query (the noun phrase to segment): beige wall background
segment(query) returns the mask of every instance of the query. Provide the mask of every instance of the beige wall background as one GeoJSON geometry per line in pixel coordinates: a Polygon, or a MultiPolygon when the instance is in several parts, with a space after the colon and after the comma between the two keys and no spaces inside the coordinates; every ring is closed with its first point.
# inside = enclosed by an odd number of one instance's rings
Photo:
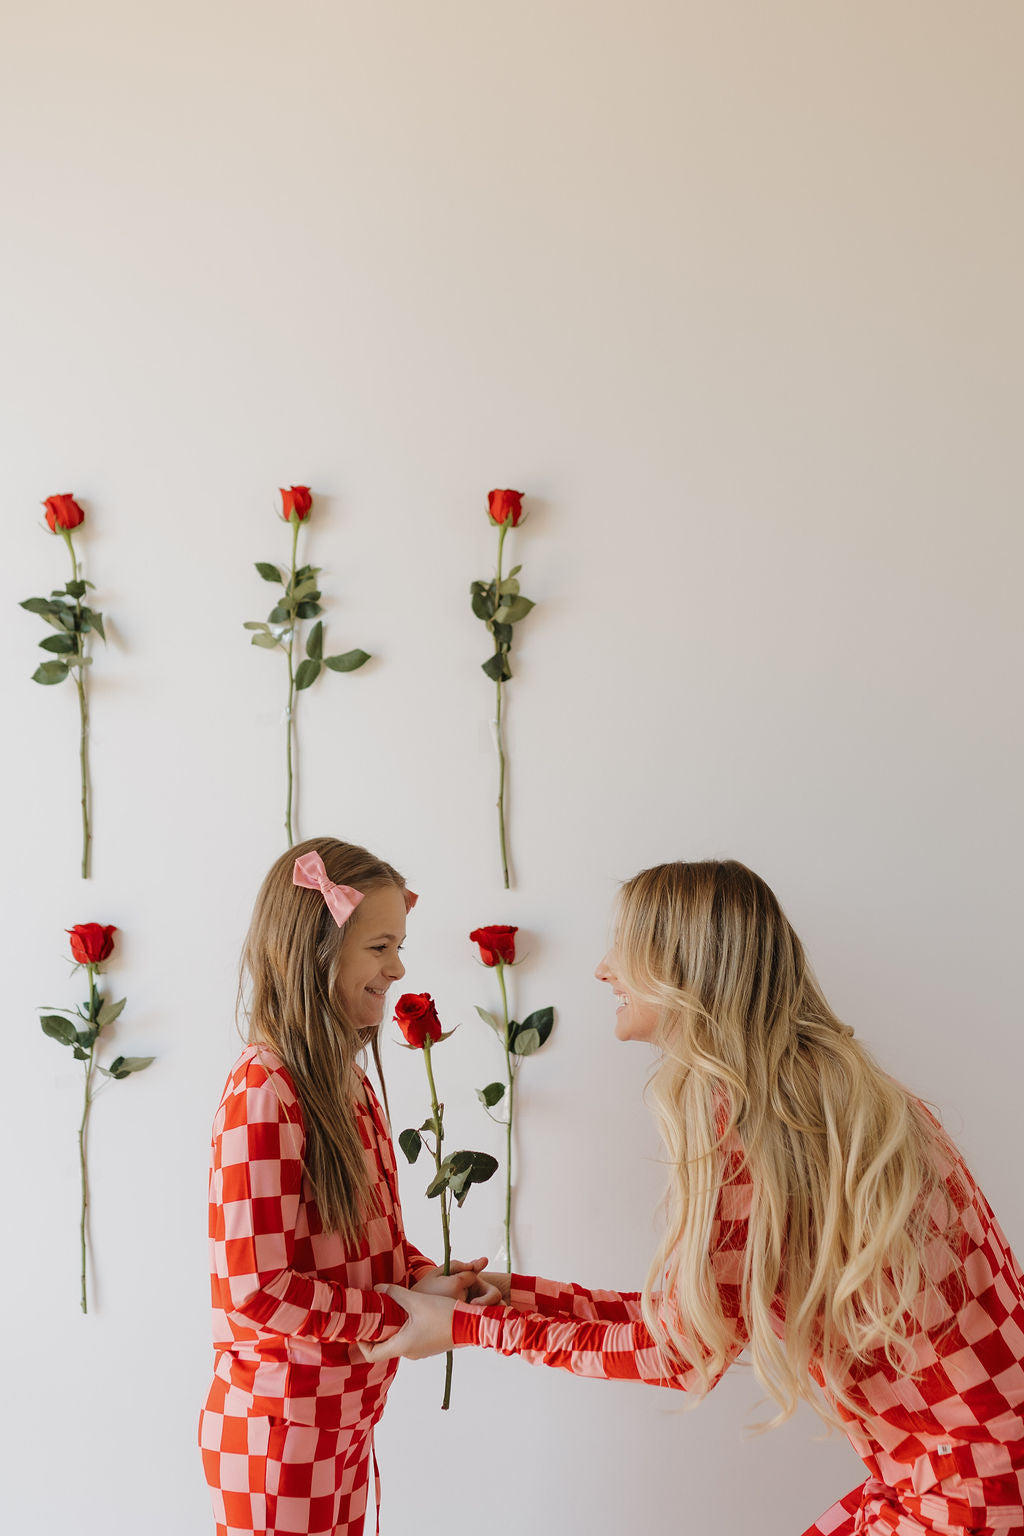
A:
{"type": "MultiPolygon", "coordinates": [[[[39,1],[2,17],[4,514],[3,635],[7,1095],[0,1124],[6,1172],[4,1516],[11,1529],[47,1536],[177,1536],[212,1529],[193,1436],[209,1366],[204,1198],[209,1125],[236,1043],[232,1019],[236,958],[254,891],[280,844],[282,671],[240,629],[269,605],[251,562],[287,557],[275,487],[307,481],[318,496],[305,557],[324,567],[330,649],[362,645],[376,660],[353,677],[328,677],[301,699],[301,829],[362,840],[396,863],[423,897],[410,928],[408,987],[434,992],[446,1023],[463,1025],[437,1062],[458,1143],[497,1146],[472,1090],[496,1075],[497,1051],[472,1009],[493,999],[464,935],[484,921],[520,923],[530,958],[515,978],[517,1010],[557,1004],[553,1042],[523,1069],[517,1241],[521,1267],[591,1284],[638,1287],[654,1241],[663,1170],[642,1091],[651,1058],[614,1040],[611,1006],[592,979],[618,880],[662,858],[739,855],[769,878],[803,936],[830,997],[888,1066],[941,1108],[1020,1250],[1024,1245],[1020,1117],[1021,733],[1022,9],[1017,3],[599,0],[152,3],[39,1]],[[77,1075],[34,1021],[38,1005],[74,1001],[62,929],[92,919],[122,929],[111,987],[130,1000],[108,1049],[159,1056],[149,1074],[115,1086],[96,1106],[92,1149],[95,1313],[77,1312],[77,1075]],[[63,549],[42,530],[42,498],[69,490],[88,507],[81,547],[111,634],[93,669],[95,880],[78,881],[74,695],[30,683],[42,627],[15,603],[65,579],[63,549]],[[532,515],[510,546],[536,610],[519,630],[509,691],[515,891],[498,889],[484,637],[466,592],[494,560],[483,497],[496,484],[526,490],[532,515]]],[[[439,1363],[403,1366],[378,1437],[387,1532],[701,1530],[792,1536],[860,1479],[860,1462],[807,1415],[756,1439],[757,1384],[738,1368],[693,1416],[673,1396],[463,1352],[448,1416],[441,1417],[439,1363]]],[[[388,1029],[386,1056],[396,1129],[423,1119],[424,1085],[388,1029]]],[[[472,1253],[499,1241],[497,1189],[476,1191],[458,1218],[457,1245],[472,1253]]],[[[402,1172],[409,1230],[422,1247],[438,1246],[420,1171],[402,1172]]]]}

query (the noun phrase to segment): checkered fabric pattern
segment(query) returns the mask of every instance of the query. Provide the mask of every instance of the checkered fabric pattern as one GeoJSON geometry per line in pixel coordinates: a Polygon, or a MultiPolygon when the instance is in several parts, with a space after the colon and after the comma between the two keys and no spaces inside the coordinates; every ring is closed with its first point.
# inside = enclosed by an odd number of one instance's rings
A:
{"type": "MultiPolygon", "coordinates": [[[[900,1374],[881,1356],[857,1369],[847,1387],[858,1413],[839,1410],[851,1442],[871,1473],[866,1482],[819,1520],[806,1536],[919,1536],[924,1533],[1024,1532],[1024,1276],[988,1204],[959,1155],[950,1147],[941,1171],[956,1217],[953,1235],[954,1260],[938,1242],[927,1256],[939,1293],[922,1311],[914,1339],[915,1373],[900,1374]]],[[[632,1379],[683,1389],[693,1384],[693,1371],[670,1371],[642,1320],[638,1294],[597,1291],[514,1275],[509,1307],[476,1308],[457,1303],[452,1331],[457,1344],[477,1344],[591,1377],[632,1379]]],[[[737,1342],[729,1363],[741,1352],[745,1338],[740,1301],[740,1264],[753,1192],[737,1146],[727,1157],[710,1250],[712,1265],[728,1315],[737,1321],[737,1342]]]]}
{"type": "Polygon", "coordinates": [[[230,1073],[213,1126],[209,1213],[215,1378],[200,1422],[203,1458],[221,1536],[267,1531],[320,1531],[320,1524],[279,1523],[300,1520],[296,1500],[308,1502],[306,1521],[326,1520],[331,1499],[337,1507],[324,1531],[360,1530],[375,1426],[398,1362],[367,1363],[352,1345],[387,1337],[403,1324],[406,1314],[394,1300],[373,1290],[378,1283],[414,1284],[434,1265],[405,1239],[393,1146],[379,1102],[364,1078],[365,1103],[356,1099],[355,1112],[371,1182],[374,1210],[353,1245],[324,1229],[303,1168],[305,1131],[295,1087],[280,1058],[266,1046],[249,1046],[230,1073]]]}

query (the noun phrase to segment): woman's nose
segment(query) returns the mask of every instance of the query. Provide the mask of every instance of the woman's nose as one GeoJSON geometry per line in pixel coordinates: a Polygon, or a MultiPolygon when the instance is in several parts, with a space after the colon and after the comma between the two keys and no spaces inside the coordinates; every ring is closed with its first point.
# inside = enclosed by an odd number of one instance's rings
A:
{"type": "Polygon", "coordinates": [[[613,972],[610,970],[608,962],[610,957],[606,954],[598,963],[595,969],[594,974],[596,979],[603,982],[607,982],[613,980],[613,972]]]}

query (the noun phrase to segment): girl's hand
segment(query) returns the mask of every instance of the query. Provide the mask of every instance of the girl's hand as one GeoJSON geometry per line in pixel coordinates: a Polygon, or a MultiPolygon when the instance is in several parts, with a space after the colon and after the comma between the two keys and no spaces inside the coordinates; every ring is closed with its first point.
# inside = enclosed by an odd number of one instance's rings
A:
{"type": "Polygon", "coordinates": [[[445,1275],[439,1265],[426,1274],[410,1289],[416,1293],[446,1296],[455,1300],[475,1299],[489,1291],[490,1287],[480,1284],[479,1273],[485,1268],[487,1261],[486,1257],[467,1262],[451,1260],[451,1274],[445,1275]]]}
{"type": "Polygon", "coordinates": [[[412,1291],[393,1285],[382,1285],[374,1288],[389,1295],[409,1314],[406,1323],[391,1337],[374,1344],[359,1344],[366,1361],[374,1363],[398,1357],[420,1359],[447,1352],[453,1348],[452,1319],[455,1303],[453,1298],[424,1291],[419,1287],[412,1291]]]}

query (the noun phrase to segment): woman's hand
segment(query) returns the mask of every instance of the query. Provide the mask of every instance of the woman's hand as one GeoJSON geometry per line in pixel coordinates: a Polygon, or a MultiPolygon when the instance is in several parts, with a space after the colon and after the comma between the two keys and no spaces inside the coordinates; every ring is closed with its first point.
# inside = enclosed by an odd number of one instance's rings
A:
{"type": "Polygon", "coordinates": [[[452,1297],[422,1290],[422,1283],[413,1291],[392,1285],[384,1285],[374,1288],[391,1296],[409,1314],[406,1322],[392,1337],[371,1345],[363,1344],[358,1345],[367,1361],[374,1363],[400,1356],[411,1359],[419,1359],[447,1352],[453,1348],[452,1323],[455,1301],[452,1297]]]}

